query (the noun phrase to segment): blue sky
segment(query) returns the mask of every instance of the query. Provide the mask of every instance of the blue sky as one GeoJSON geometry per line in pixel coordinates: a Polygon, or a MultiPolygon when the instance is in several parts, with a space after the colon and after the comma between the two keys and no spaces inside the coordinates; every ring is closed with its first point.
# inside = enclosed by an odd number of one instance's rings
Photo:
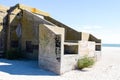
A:
{"type": "Polygon", "coordinates": [[[19,3],[31,6],[39,9],[50,13],[52,17],[60,21],[65,24],[70,26],[75,29],[81,32],[81,31],[86,32],[92,33],[94,35],[99,38],[101,38],[103,43],[115,43],[120,44],[120,36],[119,38],[120,30],[120,0],[0,0],[0,4],[8,6],[11,6],[16,4],[19,3]]]}

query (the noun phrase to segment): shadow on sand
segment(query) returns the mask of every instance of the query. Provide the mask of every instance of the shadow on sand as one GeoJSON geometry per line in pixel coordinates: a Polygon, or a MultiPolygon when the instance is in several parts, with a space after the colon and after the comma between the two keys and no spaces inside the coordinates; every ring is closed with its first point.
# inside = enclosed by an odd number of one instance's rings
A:
{"type": "Polygon", "coordinates": [[[0,71],[6,73],[8,73],[14,75],[32,75],[41,76],[39,75],[44,76],[57,76],[55,73],[42,69],[38,67],[38,65],[37,61],[33,60],[14,60],[0,59],[0,71]]]}

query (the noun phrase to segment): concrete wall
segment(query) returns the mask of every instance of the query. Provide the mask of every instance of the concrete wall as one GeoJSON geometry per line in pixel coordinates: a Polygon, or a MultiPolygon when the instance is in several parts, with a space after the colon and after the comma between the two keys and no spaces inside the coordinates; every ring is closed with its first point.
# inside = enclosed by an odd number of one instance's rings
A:
{"type": "Polygon", "coordinates": [[[79,51],[78,51],[80,55],[80,57],[87,56],[91,57],[95,57],[95,42],[85,41],[79,41],[79,51]]]}
{"type": "Polygon", "coordinates": [[[10,19],[10,25],[9,23],[10,27],[10,40],[13,41],[18,41],[19,39],[19,37],[17,35],[16,30],[19,24],[21,23],[19,18],[17,16],[18,13],[20,13],[20,11],[15,14],[11,14],[9,15],[10,19]]]}
{"type": "Polygon", "coordinates": [[[7,8],[0,6],[0,33],[3,28],[3,21],[7,13],[7,8]]]}
{"type": "Polygon", "coordinates": [[[61,74],[62,74],[69,71],[76,69],[77,65],[77,62],[79,58],[79,54],[71,54],[69,55],[62,55],[61,62],[61,74]]]}
{"type": "Polygon", "coordinates": [[[7,29],[7,45],[8,49],[13,48],[11,47],[17,48],[15,47],[14,46],[14,45],[18,45],[18,48],[21,48],[23,57],[29,58],[32,59],[38,59],[38,55],[39,41],[39,24],[51,24],[46,21],[42,19],[42,16],[38,16],[28,11],[24,10],[20,10],[19,8],[15,7],[14,7],[12,8],[11,9],[8,15],[9,15],[9,22],[7,23],[10,23],[6,26],[8,26],[7,29]],[[27,42],[31,44],[28,44],[29,49],[32,49],[29,51],[26,50],[27,42]],[[12,46],[12,45],[14,42],[15,44],[12,46]]]}
{"type": "Polygon", "coordinates": [[[5,24],[6,20],[5,19],[7,14],[7,10],[10,8],[0,5],[0,51],[4,51],[5,43],[4,45],[5,41],[5,38],[4,40],[5,36],[5,30],[3,30],[5,25],[7,24],[5,24]]]}
{"type": "Polygon", "coordinates": [[[65,28],[65,41],[69,41],[67,40],[74,41],[72,40],[76,41],[81,40],[81,32],[79,32],[75,30],[64,24],[56,20],[51,17],[45,16],[44,18],[47,20],[60,27],[65,28]]]}
{"type": "Polygon", "coordinates": [[[39,23],[36,23],[40,21],[36,20],[32,14],[26,11],[23,11],[22,24],[22,31],[21,42],[21,46],[23,53],[24,51],[24,56],[27,58],[33,59],[37,59],[38,57],[38,49],[34,49],[34,46],[38,46],[39,41],[38,40],[39,29],[38,31],[39,27],[38,29],[39,23]],[[27,50],[27,46],[28,44],[28,48],[27,50]]]}
{"type": "Polygon", "coordinates": [[[43,19],[43,16],[37,15],[25,10],[21,10],[17,7],[12,7],[9,11],[8,17],[9,21],[7,27],[8,25],[7,30],[7,50],[9,50],[11,48],[21,48],[23,57],[29,58],[32,59],[38,59],[38,55],[39,41],[39,24],[50,24],[50,25],[52,24],[47,21],[43,19]],[[27,43],[29,43],[28,46],[30,50],[28,51],[27,47],[27,43]],[[18,45],[17,47],[13,45],[18,45]]]}
{"type": "Polygon", "coordinates": [[[51,24],[46,21],[42,19],[42,16],[39,16],[32,13],[28,11],[24,10],[23,11],[22,14],[23,12],[22,21],[22,37],[21,38],[22,42],[21,40],[22,51],[24,52],[25,50],[25,53],[23,54],[27,55],[25,56],[31,59],[38,59],[38,49],[35,48],[35,46],[38,47],[39,47],[39,24],[51,24]],[[26,41],[31,41],[31,46],[32,46],[34,47],[31,47],[33,51],[29,52],[26,52],[26,41]]]}
{"type": "Polygon", "coordinates": [[[0,21],[4,22],[3,21],[3,20],[7,14],[7,10],[10,8],[0,5],[0,21]]]}
{"type": "Polygon", "coordinates": [[[101,39],[97,39],[96,37],[91,34],[90,35],[88,41],[93,41],[97,44],[100,44],[95,46],[97,47],[94,49],[97,51],[101,51],[101,45],[102,47],[101,43],[102,45],[101,39]]]}
{"type": "Polygon", "coordinates": [[[79,59],[85,56],[87,56],[97,58],[96,52],[97,53],[95,50],[95,42],[87,41],[80,41],[77,43],[71,43],[67,42],[67,44],[65,41],[64,45],[67,45],[72,46],[77,45],[78,47],[78,49],[77,54],[65,54],[65,53],[61,55],[61,74],[65,73],[66,72],[70,71],[77,68],[77,64],[78,60],[79,59]]]}
{"type": "Polygon", "coordinates": [[[64,42],[64,54],[61,55],[61,74],[65,73],[66,72],[73,70],[73,69],[76,69],[77,66],[77,62],[79,58],[79,52],[78,52],[79,46],[78,46],[78,43],[72,43],[72,42],[64,42]],[[70,50],[68,48],[67,51],[66,50],[67,47],[66,46],[68,46],[71,48],[70,50]],[[76,47],[77,46],[77,47],[76,47]],[[77,49],[76,48],[77,48],[77,49]],[[72,51],[71,51],[72,50],[72,51]],[[77,51],[76,50],[77,50],[77,51]],[[67,53],[66,52],[67,52],[67,53]],[[71,52],[71,53],[70,53],[71,52]]]}
{"type": "Polygon", "coordinates": [[[89,37],[90,34],[88,33],[82,32],[82,40],[87,41],[88,41],[89,37]]]}
{"type": "Polygon", "coordinates": [[[47,22],[48,21],[43,20],[42,16],[35,14],[32,13],[23,9],[19,9],[21,8],[17,5],[12,7],[8,10],[7,17],[6,21],[7,19],[6,25],[7,23],[6,28],[6,39],[5,37],[6,41],[5,40],[6,44],[5,42],[6,46],[6,50],[8,50],[12,48],[20,48],[22,51],[23,58],[24,57],[32,59],[38,59],[38,55],[39,41],[39,24],[51,24],[47,22]],[[28,46],[31,50],[29,51],[26,50],[26,46],[27,42],[30,43],[28,46]]]}
{"type": "Polygon", "coordinates": [[[54,72],[58,74],[60,74],[60,70],[61,66],[60,67],[61,63],[61,53],[63,54],[62,50],[63,48],[61,48],[62,47],[63,47],[62,44],[63,40],[62,42],[63,38],[62,40],[62,34],[61,36],[61,40],[59,41],[62,41],[60,45],[60,48],[59,61],[58,58],[56,51],[56,43],[55,39],[56,35],[59,35],[62,33],[63,34],[64,29],[59,29],[61,28],[53,26],[49,26],[42,24],[41,24],[39,28],[39,66],[43,68],[54,72]],[[59,30],[59,32],[56,31],[59,30]],[[61,33],[59,33],[60,31],[61,33]],[[57,34],[58,33],[60,34],[57,34]]]}

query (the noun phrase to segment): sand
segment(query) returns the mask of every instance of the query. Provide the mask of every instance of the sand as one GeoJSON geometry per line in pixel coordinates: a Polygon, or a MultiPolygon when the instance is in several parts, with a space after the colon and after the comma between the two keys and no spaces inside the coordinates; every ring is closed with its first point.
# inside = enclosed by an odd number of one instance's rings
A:
{"type": "Polygon", "coordinates": [[[102,56],[100,60],[91,68],[87,68],[82,71],[76,70],[71,71],[64,74],[60,76],[48,71],[38,68],[37,63],[36,61],[21,60],[19,61],[15,60],[17,61],[12,61],[4,59],[0,59],[0,80],[120,80],[120,72],[119,74],[120,70],[120,48],[110,47],[103,47],[102,50],[102,56]]]}

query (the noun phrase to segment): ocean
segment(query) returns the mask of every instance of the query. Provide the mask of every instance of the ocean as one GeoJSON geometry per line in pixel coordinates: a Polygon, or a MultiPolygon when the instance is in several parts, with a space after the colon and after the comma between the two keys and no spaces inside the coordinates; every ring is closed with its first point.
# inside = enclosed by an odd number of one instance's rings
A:
{"type": "Polygon", "coordinates": [[[103,47],[120,47],[120,44],[102,44],[103,47]]]}

